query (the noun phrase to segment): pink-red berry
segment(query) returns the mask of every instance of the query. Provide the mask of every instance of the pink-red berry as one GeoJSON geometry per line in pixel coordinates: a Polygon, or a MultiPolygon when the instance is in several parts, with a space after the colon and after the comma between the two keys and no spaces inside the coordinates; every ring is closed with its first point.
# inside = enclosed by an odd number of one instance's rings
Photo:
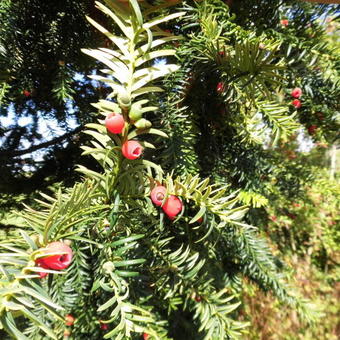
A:
{"type": "Polygon", "coordinates": [[[168,190],[163,186],[156,186],[156,187],[152,189],[151,194],[150,194],[152,202],[157,206],[161,206],[163,202],[163,200],[166,194],[166,190],[168,190]]]}
{"type": "Polygon", "coordinates": [[[53,242],[48,244],[44,253],[45,257],[40,258],[37,260],[37,264],[44,268],[48,269],[59,270],[66,269],[71,263],[73,254],[72,250],[69,246],[62,242],[53,242]]]}
{"type": "Polygon", "coordinates": [[[23,90],[23,94],[25,97],[29,97],[31,94],[31,92],[27,90],[23,90]]]}
{"type": "Polygon", "coordinates": [[[125,158],[132,160],[136,159],[140,157],[143,151],[143,148],[139,142],[131,140],[127,140],[122,146],[122,153],[125,158]]]}
{"type": "Polygon", "coordinates": [[[299,87],[295,88],[294,88],[291,93],[291,96],[295,98],[300,98],[302,94],[302,92],[301,88],[297,88],[299,87]]]}
{"type": "Polygon", "coordinates": [[[314,133],[315,135],[315,129],[316,131],[317,127],[316,125],[310,125],[312,126],[308,127],[308,130],[309,134],[313,135],[314,133]]]}
{"type": "Polygon", "coordinates": [[[216,87],[216,91],[220,94],[222,94],[224,92],[225,88],[224,89],[224,84],[223,82],[219,82],[216,87]]]}
{"type": "Polygon", "coordinates": [[[287,19],[283,19],[280,21],[281,25],[286,26],[288,26],[289,22],[287,19]]]}
{"type": "Polygon", "coordinates": [[[292,105],[296,107],[294,108],[300,108],[302,105],[300,100],[296,99],[292,101],[292,105]]]}
{"type": "Polygon", "coordinates": [[[68,326],[73,326],[75,319],[71,314],[67,314],[65,317],[65,325],[68,326]]]}
{"type": "Polygon", "coordinates": [[[106,117],[105,121],[105,125],[108,131],[114,134],[118,134],[122,132],[124,128],[125,124],[125,122],[123,116],[120,114],[115,113],[111,113],[106,117]]]}
{"type": "Polygon", "coordinates": [[[170,195],[162,207],[162,208],[165,213],[170,219],[174,219],[182,210],[183,206],[182,202],[177,196],[171,195],[170,195]]]}
{"type": "Polygon", "coordinates": [[[144,332],[143,334],[143,338],[144,340],[148,340],[150,336],[148,336],[150,335],[144,332]]]}
{"type": "Polygon", "coordinates": [[[101,330],[108,330],[108,328],[109,328],[107,324],[100,322],[100,326],[101,330]]]}

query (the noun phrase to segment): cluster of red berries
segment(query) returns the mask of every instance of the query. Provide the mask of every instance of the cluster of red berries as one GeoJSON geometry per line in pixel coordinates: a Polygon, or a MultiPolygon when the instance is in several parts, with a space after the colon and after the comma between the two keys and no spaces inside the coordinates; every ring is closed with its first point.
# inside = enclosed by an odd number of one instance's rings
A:
{"type": "Polygon", "coordinates": [[[296,108],[300,108],[302,105],[300,99],[299,101],[300,96],[301,98],[302,92],[301,88],[297,88],[299,87],[292,89],[291,95],[293,98],[297,98],[292,101],[292,106],[293,104],[296,108]]]}
{"type": "Polygon", "coordinates": [[[164,203],[163,202],[166,195],[166,193],[167,189],[163,186],[159,185],[152,189],[151,194],[151,199],[153,203],[157,206],[161,206],[166,215],[172,220],[182,211],[183,205],[182,201],[176,196],[175,195],[171,195],[166,199],[164,203]]]}
{"type": "MultiPolygon", "coordinates": [[[[67,268],[71,264],[73,255],[72,250],[68,245],[62,242],[53,242],[48,244],[46,248],[43,252],[44,257],[38,258],[36,261],[37,266],[45,269],[58,270],[62,270],[67,268]]],[[[49,274],[45,272],[39,272],[40,278],[43,278],[49,274]]]]}
{"type": "MultiPolygon", "coordinates": [[[[125,121],[122,115],[117,113],[111,113],[106,117],[105,121],[105,125],[108,131],[113,134],[121,134],[125,126],[125,121]]],[[[124,157],[128,159],[132,160],[136,159],[140,157],[143,151],[143,147],[141,145],[138,141],[130,140],[128,140],[123,143],[122,148],[121,150],[124,157]]]]}

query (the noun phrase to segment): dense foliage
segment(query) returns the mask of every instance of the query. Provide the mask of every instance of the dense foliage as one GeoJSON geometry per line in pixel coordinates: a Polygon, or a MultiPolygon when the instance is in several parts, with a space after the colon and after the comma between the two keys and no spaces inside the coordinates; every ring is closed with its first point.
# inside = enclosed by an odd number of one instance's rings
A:
{"type": "Polygon", "coordinates": [[[93,1],[49,1],[5,0],[0,2],[0,117],[2,117],[0,131],[0,168],[1,174],[0,193],[13,195],[22,193],[29,194],[39,188],[45,188],[55,181],[66,180],[73,184],[74,176],[70,175],[75,163],[80,159],[79,144],[85,140],[80,133],[84,124],[93,120],[90,104],[106,93],[105,89],[95,88],[84,76],[95,68],[95,64],[79,50],[85,46],[92,46],[105,43],[103,39],[91,29],[91,25],[86,20],[85,15],[98,15],[93,1]],[[46,124],[46,129],[40,128],[46,124]]]}
{"type": "MultiPolygon", "coordinates": [[[[141,337],[153,339],[232,339],[255,335],[248,326],[261,313],[249,297],[255,289],[257,298],[269,293],[288,310],[294,312],[307,330],[317,321],[320,311],[292,281],[292,267],[304,256],[315,276],[327,270],[329,286],[335,281],[338,238],[335,211],[340,189],[329,180],[322,164],[318,167],[308,162],[312,158],[297,151],[297,139],[307,134],[320,143],[335,143],[339,116],[339,62],[335,53],[336,41],[331,41],[319,17],[331,14],[337,8],[292,2],[243,1],[238,5],[217,0],[201,1],[106,1],[95,3],[101,13],[90,16],[88,20],[104,37],[94,49],[87,24],[83,23],[84,6],[73,7],[68,23],[80,28],[85,37],[75,41],[70,30],[55,50],[53,41],[35,31],[34,36],[44,42],[40,49],[51,51],[60,69],[64,68],[63,58],[79,58],[79,42],[89,41],[81,51],[95,60],[95,65],[88,61],[77,72],[89,71],[91,81],[79,81],[87,89],[66,87],[64,95],[55,90],[55,80],[37,82],[37,88],[46,86],[57,94],[53,100],[39,96],[25,108],[18,106],[23,115],[27,108],[40,110],[41,103],[46,102],[45,112],[52,112],[55,105],[67,105],[66,96],[74,104],[78,95],[84,98],[78,122],[86,123],[88,142],[82,146],[83,154],[93,157],[99,165],[78,165],[77,170],[84,178],[72,187],[50,186],[51,195],[44,193],[23,213],[14,212],[11,222],[18,227],[0,235],[1,306],[0,321],[6,334],[19,339],[63,338],[80,339],[137,339],[141,337]],[[73,252],[72,265],[57,269],[44,264],[51,242],[60,242],[73,252]],[[89,86],[101,83],[103,98],[93,105],[100,115],[94,119],[86,105],[93,100],[94,90],[89,86]],[[165,187],[164,200],[158,208],[149,192],[161,185],[165,187]],[[170,214],[168,202],[177,199],[178,211],[170,214]],[[109,121],[112,112],[124,126],[109,121]]],[[[5,1],[1,8],[2,17],[19,8],[13,1],[5,1]]],[[[4,78],[3,88],[22,91],[15,79],[4,78]]],[[[35,67],[26,75],[28,84],[41,74],[35,67]]],[[[22,66],[15,58],[11,58],[11,70],[22,66]]],[[[66,253],[61,251],[51,254],[61,261],[66,253]]],[[[43,55],[38,53],[32,63],[37,67],[43,55]]],[[[68,155],[64,163],[72,164],[68,155]]],[[[19,142],[11,150],[17,150],[19,142]]]]}

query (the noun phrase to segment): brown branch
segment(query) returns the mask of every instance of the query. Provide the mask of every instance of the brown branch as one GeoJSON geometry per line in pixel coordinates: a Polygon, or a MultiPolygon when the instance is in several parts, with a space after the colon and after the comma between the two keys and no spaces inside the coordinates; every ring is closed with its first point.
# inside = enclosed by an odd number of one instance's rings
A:
{"type": "Polygon", "coordinates": [[[41,144],[32,146],[26,149],[21,150],[7,151],[0,151],[0,156],[1,158],[8,157],[13,157],[23,155],[44,148],[48,147],[54,144],[56,144],[66,139],[71,136],[80,132],[83,128],[83,126],[80,126],[75,129],[74,130],[67,133],[52,140],[42,143],[41,144]]]}

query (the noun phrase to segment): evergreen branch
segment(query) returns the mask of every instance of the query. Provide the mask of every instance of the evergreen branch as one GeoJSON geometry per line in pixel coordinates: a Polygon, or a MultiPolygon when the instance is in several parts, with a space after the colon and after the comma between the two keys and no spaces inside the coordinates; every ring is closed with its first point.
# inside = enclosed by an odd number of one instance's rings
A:
{"type": "Polygon", "coordinates": [[[258,105],[258,109],[259,111],[269,123],[272,129],[272,133],[274,136],[273,144],[276,144],[280,137],[284,140],[287,140],[287,137],[297,131],[300,125],[294,120],[295,116],[296,116],[296,112],[288,116],[288,107],[283,107],[276,103],[260,102],[258,105]]]}
{"type": "Polygon", "coordinates": [[[194,320],[198,321],[199,328],[198,331],[204,334],[204,340],[215,339],[224,339],[227,337],[233,339],[240,338],[243,329],[249,326],[249,323],[245,322],[239,322],[232,319],[227,315],[231,314],[240,304],[240,302],[230,303],[234,298],[234,296],[225,296],[227,292],[224,289],[220,291],[212,293],[209,297],[203,297],[199,302],[194,304],[192,308],[195,312],[194,316],[194,320]]]}
{"type": "MultiPolygon", "coordinates": [[[[226,188],[215,184],[209,185],[209,179],[201,180],[198,175],[194,176],[188,175],[183,182],[180,177],[174,180],[169,176],[167,176],[166,181],[168,190],[168,194],[178,195],[185,199],[193,201],[195,205],[201,208],[203,207],[208,211],[217,216],[224,222],[231,223],[231,224],[242,219],[248,209],[246,206],[242,206],[235,208],[234,207],[238,200],[236,191],[225,197],[226,192],[226,188]]],[[[198,216],[189,223],[195,223],[201,216],[198,216]]]]}
{"type": "Polygon", "coordinates": [[[38,272],[42,271],[54,273],[59,273],[51,270],[45,270],[39,267],[34,267],[34,251],[31,255],[25,250],[30,248],[36,249],[38,245],[27,235],[23,234],[24,240],[13,242],[9,241],[0,243],[0,249],[10,250],[12,254],[0,252],[0,274],[1,282],[0,286],[1,290],[0,297],[1,304],[0,311],[0,315],[2,327],[10,334],[16,338],[21,339],[27,339],[27,337],[21,333],[15,321],[15,317],[19,314],[24,316],[30,320],[40,329],[51,338],[57,339],[56,335],[50,330],[38,316],[39,310],[43,309],[57,319],[62,320],[60,313],[62,309],[59,305],[55,304],[48,294],[37,282],[38,272]]]}
{"type": "Polygon", "coordinates": [[[49,200],[43,204],[45,209],[39,212],[26,206],[26,212],[21,215],[36,232],[42,235],[45,243],[46,243],[51,239],[57,239],[61,237],[62,233],[69,232],[72,228],[78,224],[95,220],[98,218],[92,215],[93,213],[107,208],[107,206],[103,205],[92,207],[93,200],[97,197],[96,186],[98,185],[89,180],[75,185],[67,194],[63,194],[60,190],[57,194],[56,198],[49,198],[47,195],[43,196],[49,200]]]}

